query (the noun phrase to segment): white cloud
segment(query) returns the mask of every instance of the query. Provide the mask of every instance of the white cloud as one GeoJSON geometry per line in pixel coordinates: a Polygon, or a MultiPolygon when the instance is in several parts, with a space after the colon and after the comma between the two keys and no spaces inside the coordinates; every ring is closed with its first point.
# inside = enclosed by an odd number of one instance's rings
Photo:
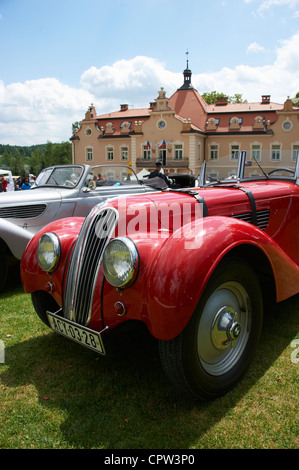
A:
{"type": "Polygon", "coordinates": [[[254,42],[250,44],[247,49],[247,53],[251,53],[251,52],[255,53],[266,52],[266,49],[262,46],[259,44],[255,42],[254,42]]]}
{"type": "MultiPolygon", "coordinates": [[[[166,69],[164,64],[151,57],[138,56],[130,60],[122,60],[101,68],[91,67],[81,75],[81,88],[77,89],[68,86],[53,78],[40,79],[7,85],[0,81],[0,142],[9,144],[24,145],[44,143],[48,141],[57,142],[68,140],[71,135],[71,126],[74,121],[81,120],[90,104],[94,103],[97,113],[101,114],[119,109],[120,104],[126,103],[135,108],[146,107],[157,97],[159,88],[164,87],[169,98],[183,83],[182,72],[174,73],[166,69]]],[[[299,91],[299,32],[290,38],[279,43],[276,50],[276,57],[273,63],[255,67],[242,64],[234,68],[225,67],[215,73],[192,74],[192,85],[201,93],[215,90],[230,95],[240,93],[250,102],[260,101],[261,94],[271,94],[271,101],[283,103],[288,95],[293,96],[299,91]]]]}
{"type": "Polygon", "coordinates": [[[199,92],[216,90],[222,92],[232,95],[236,93],[241,93],[245,99],[251,102],[259,101],[261,94],[271,94],[271,100],[276,102],[283,103],[288,96],[294,96],[299,90],[299,32],[289,39],[281,42],[276,50],[276,58],[273,64],[268,64],[263,66],[253,67],[245,65],[239,65],[233,69],[226,67],[213,74],[202,74],[194,77],[193,80],[194,87],[197,83],[199,92]]]}
{"type": "Polygon", "coordinates": [[[0,83],[0,136],[1,142],[6,144],[27,145],[43,143],[49,140],[53,142],[57,142],[67,140],[71,134],[71,128],[72,122],[78,120],[78,116],[82,116],[86,110],[92,99],[92,97],[88,91],[80,89],[75,89],[63,84],[54,78],[48,78],[44,79],[28,81],[24,83],[14,83],[5,87],[3,83],[0,83]]]}
{"type": "Polygon", "coordinates": [[[175,74],[166,70],[163,64],[153,58],[142,56],[138,56],[130,60],[121,60],[116,62],[111,66],[105,66],[99,69],[93,66],[81,75],[81,84],[84,89],[94,94],[97,98],[102,100],[110,94],[117,99],[126,100],[132,96],[132,100],[129,104],[140,107],[149,105],[143,100],[147,93],[150,98],[159,89],[162,84],[168,83],[168,88],[174,88],[181,78],[181,74],[175,74]]]}
{"type": "Polygon", "coordinates": [[[299,4],[299,0],[263,0],[261,4],[258,9],[258,12],[262,14],[265,11],[273,7],[278,6],[283,6],[288,7],[292,9],[297,7],[299,4]]]}

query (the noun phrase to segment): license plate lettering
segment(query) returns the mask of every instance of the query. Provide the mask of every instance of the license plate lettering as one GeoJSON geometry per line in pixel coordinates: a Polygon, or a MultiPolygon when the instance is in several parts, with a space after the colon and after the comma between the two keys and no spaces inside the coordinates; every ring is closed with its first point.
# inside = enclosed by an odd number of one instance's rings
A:
{"type": "Polygon", "coordinates": [[[105,353],[101,335],[101,332],[94,331],[70,321],[64,318],[60,317],[56,314],[49,312],[47,312],[48,319],[51,327],[53,330],[62,335],[67,337],[72,340],[94,351],[104,355],[105,353]]]}

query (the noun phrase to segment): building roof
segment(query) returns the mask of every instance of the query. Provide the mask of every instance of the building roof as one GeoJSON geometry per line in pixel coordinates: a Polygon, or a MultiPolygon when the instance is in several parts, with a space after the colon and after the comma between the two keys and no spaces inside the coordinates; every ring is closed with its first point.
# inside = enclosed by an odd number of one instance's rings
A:
{"type": "Polygon", "coordinates": [[[116,111],[97,116],[96,115],[96,119],[100,120],[119,119],[125,120],[128,119],[138,119],[142,117],[149,117],[150,113],[150,108],[131,109],[127,108],[128,109],[120,110],[116,111]]]}
{"type": "Polygon", "coordinates": [[[191,119],[192,124],[193,124],[199,129],[203,131],[205,130],[206,118],[207,120],[206,111],[207,104],[205,101],[197,91],[193,88],[181,88],[174,93],[169,100],[169,105],[175,112],[177,114],[183,118],[187,119],[191,119]]]}
{"type": "Polygon", "coordinates": [[[211,104],[207,105],[207,114],[213,114],[218,113],[216,114],[230,113],[230,114],[250,112],[258,113],[269,112],[275,112],[283,109],[283,104],[274,103],[272,102],[267,103],[257,102],[252,103],[228,103],[224,105],[211,104]]]}
{"type": "MultiPolygon", "coordinates": [[[[187,67],[184,71],[184,83],[168,100],[168,109],[173,110],[175,117],[183,122],[186,120],[191,122],[191,131],[207,133],[208,134],[213,133],[248,132],[267,132],[267,123],[273,124],[277,118],[277,112],[282,112],[285,108],[285,104],[274,103],[270,101],[270,95],[263,95],[260,102],[248,103],[229,103],[227,97],[220,96],[216,104],[207,104],[205,100],[191,84],[191,79],[192,73],[188,66],[187,60],[187,67]],[[239,125],[231,126],[231,120],[235,117],[239,120],[239,125]],[[255,125],[258,118],[260,125],[255,125]],[[214,120],[211,126],[210,120],[214,120]]],[[[148,108],[129,108],[129,105],[125,104],[120,105],[120,109],[116,111],[100,115],[96,115],[95,107],[92,104],[86,114],[85,121],[93,120],[97,124],[98,128],[104,130],[105,137],[112,136],[124,136],[136,131],[139,123],[150,118],[152,112],[156,112],[152,102],[148,108]],[[110,132],[107,131],[110,125],[110,132]]],[[[165,92],[162,87],[159,93],[159,98],[165,98],[165,92]]]]}

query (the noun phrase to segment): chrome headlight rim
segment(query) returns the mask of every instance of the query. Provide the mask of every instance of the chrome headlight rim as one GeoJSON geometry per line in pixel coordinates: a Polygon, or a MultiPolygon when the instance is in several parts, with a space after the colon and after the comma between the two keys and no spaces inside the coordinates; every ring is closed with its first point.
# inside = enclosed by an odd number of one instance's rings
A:
{"type": "Polygon", "coordinates": [[[60,241],[58,237],[55,233],[51,232],[47,232],[43,234],[39,240],[37,250],[37,255],[38,263],[41,269],[46,272],[50,273],[54,272],[57,268],[59,264],[61,255],[61,246],[60,241]],[[45,256],[46,252],[45,248],[46,244],[52,244],[52,251],[48,251],[48,257],[45,256]]]}
{"type": "Polygon", "coordinates": [[[130,238],[124,237],[116,237],[110,241],[107,245],[103,254],[103,258],[102,263],[104,275],[106,279],[113,287],[120,288],[131,287],[136,280],[138,275],[140,262],[139,261],[139,254],[137,248],[135,244],[130,238]],[[111,265],[109,269],[108,262],[108,256],[110,255],[110,251],[114,248],[115,244],[120,244],[124,246],[128,253],[130,258],[130,266],[126,269],[126,274],[122,276],[118,273],[115,272],[115,277],[111,272],[111,265]]]}

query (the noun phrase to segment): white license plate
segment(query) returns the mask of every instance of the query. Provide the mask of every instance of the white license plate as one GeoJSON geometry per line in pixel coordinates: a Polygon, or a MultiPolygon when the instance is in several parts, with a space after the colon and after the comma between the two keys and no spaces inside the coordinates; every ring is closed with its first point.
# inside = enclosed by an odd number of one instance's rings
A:
{"type": "Polygon", "coordinates": [[[105,351],[101,335],[101,332],[97,332],[88,328],[82,326],[78,324],[57,315],[55,313],[47,312],[47,316],[51,327],[54,331],[92,350],[101,354],[105,355],[105,351]]]}

